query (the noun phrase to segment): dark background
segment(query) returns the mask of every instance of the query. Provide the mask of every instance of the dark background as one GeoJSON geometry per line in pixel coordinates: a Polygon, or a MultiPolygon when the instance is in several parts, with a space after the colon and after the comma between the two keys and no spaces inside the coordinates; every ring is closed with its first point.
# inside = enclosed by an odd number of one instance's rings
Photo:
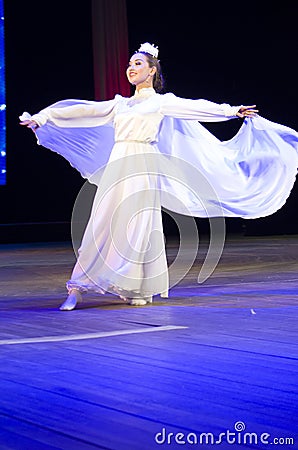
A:
{"type": "MultiPolygon", "coordinates": [[[[24,2],[7,0],[5,4],[7,87],[7,185],[0,188],[0,241],[5,242],[70,239],[70,222],[73,205],[84,180],[63,158],[36,144],[35,138],[30,131],[19,126],[18,116],[24,111],[34,113],[54,102],[68,98],[94,99],[91,15],[91,0],[79,1],[24,2]]],[[[297,129],[297,1],[269,2],[215,2],[185,1],[180,4],[169,2],[143,2],[127,0],[127,13],[130,53],[134,52],[142,42],[149,41],[159,46],[159,54],[166,80],[166,89],[182,97],[200,98],[233,104],[257,104],[261,114],[268,119],[297,129]]],[[[298,215],[297,210],[298,188],[297,182],[286,205],[271,217],[253,220],[227,219],[227,231],[249,235],[298,234],[298,215]]],[[[205,125],[219,138],[228,139],[238,130],[241,121],[205,125]]],[[[172,225],[165,220],[166,233],[172,233],[172,225]]],[[[206,220],[198,219],[202,229],[206,229],[206,220]]]]}

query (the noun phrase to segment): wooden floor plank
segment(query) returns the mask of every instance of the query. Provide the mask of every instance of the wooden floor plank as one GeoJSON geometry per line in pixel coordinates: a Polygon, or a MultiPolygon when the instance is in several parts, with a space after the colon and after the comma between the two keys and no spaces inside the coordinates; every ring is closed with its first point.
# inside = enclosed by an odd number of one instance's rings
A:
{"type": "MultiPolygon", "coordinates": [[[[80,308],[69,313],[61,313],[57,308],[65,296],[64,285],[74,261],[72,249],[68,243],[0,246],[0,340],[90,334],[90,339],[10,345],[0,345],[0,448],[4,450],[90,450],[94,449],[125,450],[151,450],[159,447],[154,437],[164,429],[167,433],[212,433],[216,436],[223,432],[235,431],[234,424],[242,420],[248,433],[270,433],[270,438],[294,438],[294,445],[274,445],[274,448],[298,448],[298,322],[298,278],[297,273],[298,237],[243,238],[228,239],[222,259],[213,276],[202,285],[196,283],[199,267],[207,248],[203,246],[196,265],[171,293],[169,300],[156,299],[154,305],[138,308],[130,307],[111,295],[100,297],[88,294],[80,308]],[[91,333],[155,328],[155,332],[94,338],[91,333]],[[162,332],[157,329],[165,325],[182,326],[187,328],[162,332]]],[[[182,448],[172,440],[160,447],[182,448]]],[[[245,443],[244,448],[262,448],[259,443],[245,443]]],[[[176,250],[174,244],[169,249],[169,259],[174,258],[176,250]]],[[[225,442],[218,447],[225,450],[234,446],[225,442]]],[[[184,448],[196,447],[187,443],[184,448]]]]}

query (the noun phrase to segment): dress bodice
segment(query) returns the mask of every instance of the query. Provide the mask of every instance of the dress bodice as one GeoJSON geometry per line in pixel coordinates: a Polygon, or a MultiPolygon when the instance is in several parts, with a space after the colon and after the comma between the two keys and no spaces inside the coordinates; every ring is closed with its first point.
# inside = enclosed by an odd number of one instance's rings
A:
{"type": "Polygon", "coordinates": [[[149,143],[156,141],[160,125],[163,115],[159,113],[159,107],[158,96],[152,88],[143,88],[130,99],[124,98],[119,102],[114,119],[115,137],[115,141],[139,141],[149,143]]]}

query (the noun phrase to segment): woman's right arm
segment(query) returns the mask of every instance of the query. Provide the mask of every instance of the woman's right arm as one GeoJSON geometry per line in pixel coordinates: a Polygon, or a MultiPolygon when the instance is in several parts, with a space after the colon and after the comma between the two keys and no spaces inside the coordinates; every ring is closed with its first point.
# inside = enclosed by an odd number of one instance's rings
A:
{"type": "Polygon", "coordinates": [[[42,110],[38,113],[31,116],[27,113],[24,113],[20,118],[20,124],[28,127],[35,131],[38,127],[42,126],[47,122],[51,122],[60,127],[87,127],[104,125],[112,121],[114,116],[114,108],[117,102],[117,96],[112,100],[98,102],[94,101],[72,100],[67,100],[58,102],[42,110]]]}

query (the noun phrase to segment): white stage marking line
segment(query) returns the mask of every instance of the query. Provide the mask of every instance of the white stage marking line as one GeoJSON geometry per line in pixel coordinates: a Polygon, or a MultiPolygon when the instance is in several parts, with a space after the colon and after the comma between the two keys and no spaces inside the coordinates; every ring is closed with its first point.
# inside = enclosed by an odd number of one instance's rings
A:
{"type": "Polygon", "coordinates": [[[68,335],[56,336],[49,336],[33,338],[14,339],[0,340],[0,345],[6,345],[27,344],[36,343],[55,342],[70,341],[75,340],[94,339],[115,336],[124,335],[153,332],[162,331],[167,331],[171,330],[184,329],[189,328],[185,326],[173,326],[169,325],[167,326],[159,326],[147,328],[136,329],[120,330],[114,331],[93,333],[81,334],[68,335]]]}

